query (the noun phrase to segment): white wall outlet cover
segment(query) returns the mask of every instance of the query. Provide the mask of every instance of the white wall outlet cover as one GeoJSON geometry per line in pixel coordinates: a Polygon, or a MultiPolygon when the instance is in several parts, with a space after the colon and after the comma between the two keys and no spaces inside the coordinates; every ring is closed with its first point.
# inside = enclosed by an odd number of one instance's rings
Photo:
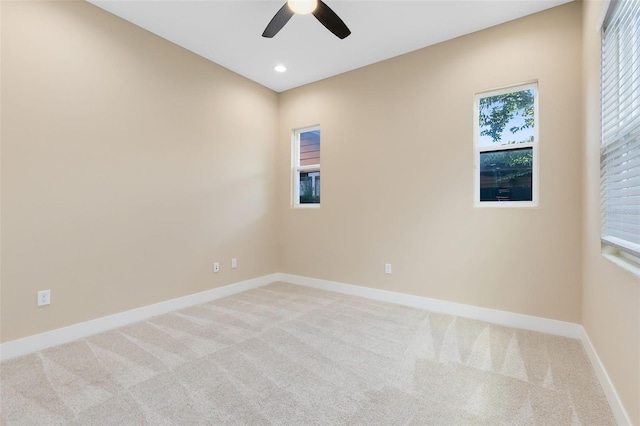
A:
{"type": "Polygon", "coordinates": [[[42,306],[49,305],[50,303],[50,290],[43,290],[37,292],[37,306],[42,306]]]}
{"type": "Polygon", "coordinates": [[[220,268],[219,262],[215,262],[213,266],[214,273],[215,273],[219,272],[220,268]]]}
{"type": "Polygon", "coordinates": [[[392,273],[392,269],[391,264],[387,264],[389,263],[385,264],[385,272],[386,274],[390,274],[392,273]]]}
{"type": "Polygon", "coordinates": [[[231,260],[231,267],[233,268],[237,268],[237,260],[238,259],[234,258],[232,259],[231,260]]]}

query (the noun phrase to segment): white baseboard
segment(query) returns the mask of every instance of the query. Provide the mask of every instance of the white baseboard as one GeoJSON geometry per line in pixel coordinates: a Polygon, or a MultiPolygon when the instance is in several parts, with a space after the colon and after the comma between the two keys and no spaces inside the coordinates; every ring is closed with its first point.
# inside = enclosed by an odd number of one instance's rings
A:
{"type": "Polygon", "coordinates": [[[582,337],[582,326],[579,324],[538,317],[479,307],[412,295],[330,281],[287,274],[278,274],[281,281],[304,286],[327,290],[370,299],[389,302],[462,317],[479,320],[501,325],[551,334],[578,339],[582,337]]]}
{"type": "Polygon", "coordinates": [[[587,354],[593,367],[600,384],[616,419],[617,424],[621,426],[630,425],[632,424],[614,387],[606,370],[592,344],[589,337],[583,327],[582,329],[581,340],[587,354]]]}
{"type": "Polygon", "coordinates": [[[248,290],[269,284],[278,280],[278,274],[271,274],[213,289],[130,310],[38,334],[0,344],[0,362],[5,360],[39,351],[54,346],[62,344],[144,320],[156,316],[177,310],[218,299],[248,290]]]}
{"type": "Polygon", "coordinates": [[[232,295],[278,281],[408,306],[492,323],[517,328],[552,334],[581,340],[617,421],[619,425],[631,425],[630,421],[613,385],[584,328],[579,324],[496,310],[389,291],[324,280],[281,273],[275,273],[229,285],[112,315],[0,344],[0,361],[6,360],[69,342],[170,312],[232,295]]]}

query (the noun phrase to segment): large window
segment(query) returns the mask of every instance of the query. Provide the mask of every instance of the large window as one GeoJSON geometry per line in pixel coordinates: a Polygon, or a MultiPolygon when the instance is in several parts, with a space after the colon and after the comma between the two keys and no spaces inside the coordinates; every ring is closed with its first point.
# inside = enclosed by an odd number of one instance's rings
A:
{"type": "Polygon", "coordinates": [[[537,89],[537,84],[527,84],[475,95],[474,139],[475,155],[475,206],[526,206],[535,207],[538,203],[538,168],[537,89]]]}
{"type": "Polygon", "coordinates": [[[293,137],[292,179],[293,183],[293,205],[296,207],[306,207],[319,206],[320,202],[320,128],[316,126],[307,128],[294,130],[293,137]]]}
{"type": "Polygon", "coordinates": [[[605,247],[615,251],[613,252],[636,262],[640,256],[640,2],[632,0],[613,2],[604,23],[602,34],[602,91],[601,96],[602,110],[601,171],[602,240],[605,247]]]}

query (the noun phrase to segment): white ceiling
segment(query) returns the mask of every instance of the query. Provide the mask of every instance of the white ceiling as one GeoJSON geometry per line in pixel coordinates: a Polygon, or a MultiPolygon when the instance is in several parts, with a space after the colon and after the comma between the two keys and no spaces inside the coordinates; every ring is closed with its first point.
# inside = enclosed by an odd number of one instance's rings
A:
{"type": "Polygon", "coordinates": [[[339,15],[353,33],[344,40],[338,39],[311,15],[295,15],[273,39],[262,38],[261,34],[272,17],[286,0],[87,0],[93,4],[258,83],[279,92],[319,80],[456,37],[467,34],[571,1],[567,0],[412,0],[324,0],[339,15]],[[273,68],[278,64],[284,64],[289,70],[284,73],[276,73],[273,68]]]}

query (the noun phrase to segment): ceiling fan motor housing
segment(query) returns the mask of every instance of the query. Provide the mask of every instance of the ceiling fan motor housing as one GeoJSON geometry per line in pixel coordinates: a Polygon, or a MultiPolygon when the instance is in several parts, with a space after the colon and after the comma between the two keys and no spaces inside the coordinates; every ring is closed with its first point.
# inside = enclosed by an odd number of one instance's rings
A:
{"type": "Polygon", "coordinates": [[[321,0],[288,0],[278,11],[271,20],[263,32],[262,36],[268,38],[274,37],[284,26],[291,18],[295,14],[304,14],[313,13],[317,20],[325,26],[330,31],[339,38],[344,39],[352,33],[342,20],[328,5],[321,0]]]}

